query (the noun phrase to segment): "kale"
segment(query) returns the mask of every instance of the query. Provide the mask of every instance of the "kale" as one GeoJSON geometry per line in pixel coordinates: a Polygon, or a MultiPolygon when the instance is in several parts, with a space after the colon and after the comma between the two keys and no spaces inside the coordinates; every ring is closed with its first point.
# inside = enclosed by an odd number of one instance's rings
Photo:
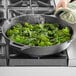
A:
{"type": "Polygon", "coordinates": [[[46,46],[51,46],[56,44],[60,44],[71,39],[71,36],[69,27],[65,26],[67,27],[59,28],[59,25],[56,23],[52,24],[52,23],[36,24],[33,24],[33,25],[29,23],[25,22],[23,25],[20,23],[15,24],[14,26],[7,30],[6,35],[13,41],[17,43],[20,43],[25,45],[36,46],[43,46],[41,47],[46,46]]]}

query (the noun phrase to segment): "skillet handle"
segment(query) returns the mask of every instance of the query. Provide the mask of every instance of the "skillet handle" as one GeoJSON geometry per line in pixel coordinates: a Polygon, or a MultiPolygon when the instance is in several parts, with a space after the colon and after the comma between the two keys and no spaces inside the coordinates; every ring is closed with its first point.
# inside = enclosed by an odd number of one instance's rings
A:
{"type": "Polygon", "coordinates": [[[10,42],[10,46],[11,45],[21,50],[22,51],[26,49],[29,49],[31,47],[27,45],[22,45],[16,44],[12,42],[10,42]]]}
{"type": "Polygon", "coordinates": [[[22,45],[13,43],[13,42],[6,38],[6,37],[2,32],[2,35],[5,39],[6,45],[12,45],[12,46],[17,48],[21,50],[22,51],[26,49],[29,49],[31,47],[27,45],[22,45]]]}

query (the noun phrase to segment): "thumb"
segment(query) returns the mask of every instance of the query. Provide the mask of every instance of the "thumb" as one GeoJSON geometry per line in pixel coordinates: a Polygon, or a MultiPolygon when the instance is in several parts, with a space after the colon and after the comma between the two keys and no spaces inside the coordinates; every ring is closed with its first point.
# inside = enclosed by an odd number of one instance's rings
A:
{"type": "Polygon", "coordinates": [[[67,8],[67,2],[63,2],[62,5],[63,8],[67,8]]]}
{"type": "Polygon", "coordinates": [[[61,4],[59,2],[56,6],[56,10],[61,7],[61,4]]]}

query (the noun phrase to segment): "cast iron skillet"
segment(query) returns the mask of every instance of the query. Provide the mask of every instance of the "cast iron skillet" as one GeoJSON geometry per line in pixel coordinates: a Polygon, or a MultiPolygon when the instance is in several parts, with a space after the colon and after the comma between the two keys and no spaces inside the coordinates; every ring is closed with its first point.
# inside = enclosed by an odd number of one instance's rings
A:
{"type": "Polygon", "coordinates": [[[73,39],[73,33],[74,35],[73,30],[73,28],[72,30],[71,24],[68,23],[54,16],[45,15],[33,14],[35,15],[31,14],[27,14],[29,15],[23,15],[16,17],[10,19],[5,21],[1,29],[2,29],[2,33],[6,41],[6,43],[16,49],[16,50],[25,54],[27,54],[34,57],[38,57],[46,55],[50,55],[64,51],[66,48],[67,50],[68,45],[69,46],[73,39]],[[16,24],[17,23],[19,22],[21,23],[28,22],[32,24],[41,23],[49,22],[50,23],[58,23],[61,27],[65,27],[65,26],[69,27],[71,35],[71,40],[64,42],[64,43],[51,46],[42,47],[38,46],[31,46],[19,44],[12,41],[6,36],[6,31],[16,24]]]}

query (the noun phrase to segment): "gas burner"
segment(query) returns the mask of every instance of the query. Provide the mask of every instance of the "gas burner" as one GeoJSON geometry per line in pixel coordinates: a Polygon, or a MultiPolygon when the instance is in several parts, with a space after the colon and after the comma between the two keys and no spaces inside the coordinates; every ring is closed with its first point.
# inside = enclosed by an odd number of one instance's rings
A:
{"type": "Polygon", "coordinates": [[[50,4],[50,0],[9,0],[8,3],[9,7],[28,7],[26,6],[35,7],[50,7],[51,5],[50,4]]]}
{"type": "Polygon", "coordinates": [[[54,13],[54,9],[51,5],[50,9],[49,7],[31,7],[33,8],[27,7],[19,7],[15,8],[17,7],[13,8],[15,7],[10,7],[8,10],[8,18],[10,18],[21,15],[26,14],[45,14],[50,15],[54,13]]]}
{"type": "Polygon", "coordinates": [[[32,57],[26,54],[21,53],[17,52],[19,51],[17,50],[12,47],[11,46],[9,52],[10,52],[9,56],[10,54],[9,61],[9,66],[68,66],[68,60],[67,51],[66,50],[60,53],[59,53],[53,55],[49,55],[41,57],[32,57]]]}
{"type": "Polygon", "coordinates": [[[16,52],[18,51],[12,48],[10,48],[9,52],[10,50],[10,58],[17,58],[30,59],[57,59],[61,58],[61,59],[67,56],[67,51],[66,50],[62,52],[51,55],[49,55],[38,57],[33,57],[27,54],[20,53],[16,52]],[[12,50],[11,51],[11,49],[12,49],[12,50]]]}
{"type": "MultiPolygon", "coordinates": [[[[10,0],[9,0],[8,5],[8,18],[12,18],[12,17],[21,15],[26,14],[46,14],[50,15],[54,13],[54,6],[49,4],[51,3],[50,0],[45,1],[47,0],[15,0],[17,1],[13,0],[14,1],[10,0]]],[[[52,1],[52,3],[53,3],[53,2],[52,1]]]]}

